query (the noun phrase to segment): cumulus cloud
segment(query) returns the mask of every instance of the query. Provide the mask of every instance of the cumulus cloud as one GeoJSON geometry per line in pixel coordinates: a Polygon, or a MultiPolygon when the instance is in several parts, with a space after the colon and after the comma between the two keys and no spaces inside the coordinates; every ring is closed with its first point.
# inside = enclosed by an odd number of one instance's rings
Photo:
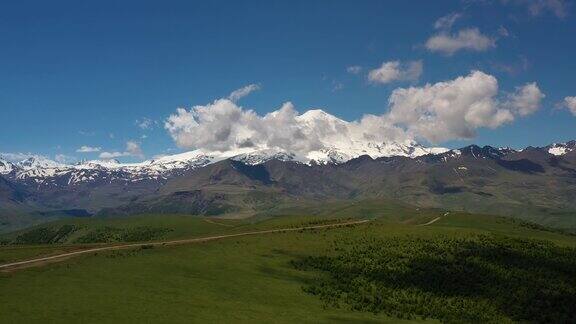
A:
{"type": "Polygon", "coordinates": [[[434,24],[434,28],[436,29],[447,30],[451,29],[454,23],[462,17],[462,13],[452,13],[438,19],[434,24]]]}
{"type": "Polygon", "coordinates": [[[499,99],[499,86],[496,78],[480,71],[473,71],[468,76],[460,77],[450,81],[428,84],[423,87],[413,87],[394,90],[389,100],[390,104],[390,111],[388,116],[394,124],[404,126],[409,133],[432,142],[440,142],[456,139],[469,139],[474,137],[478,128],[496,128],[513,121],[517,115],[526,116],[539,108],[540,101],[544,96],[534,82],[518,88],[516,92],[503,99],[499,99]]]}
{"type": "Polygon", "coordinates": [[[101,147],[93,147],[84,145],[77,149],[76,152],[81,153],[88,153],[99,152],[101,151],[101,147]]]}
{"type": "Polygon", "coordinates": [[[508,104],[510,106],[511,110],[517,112],[521,116],[526,116],[531,114],[538,110],[540,106],[541,101],[545,96],[538,87],[536,83],[529,83],[521,87],[517,87],[515,93],[509,95],[509,99],[508,104]]]}
{"type": "Polygon", "coordinates": [[[250,84],[248,85],[243,87],[239,89],[233,91],[228,97],[228,99],[234,102],[235,102],[255,91],[260,90],[260,86],[257,84],[250,84]]]}
{"type": "Polygon", "coordinates": [[[106,160],[122,157],[127,157],[131,156],[134,157],[143,158],[144,156],[143,152],[138,142],[133,141],[129,141],[127,142],[126,143],[126,147],[124,151],[104,152],[100,153],[99,158],[106,160]]]}
{"type": "Polygon", "coordinates": [[[370,82],[384,84],[396,81],[417,81],[420,77],[423,71],[423,65],[422,61],[413,61],[405,63],[401,63],[400,61],[388,61],[390,62],[385,62],[378,68],[370,71],[368,75],[368,79],[370,82]]]}
{"type": "Polygon", "coordinates": [[[402,130],[388,123],[377,120],[377,116],[365,116],[362,120],[355,122],[347,122],[325,113],[320,110],[313,110],[301,115],[296,111],[292,103],[286,102],[277,110],[262,116],[258,115],[251,110],[246,110],[227,99],[219,99],[208,105],[193,107],[189,110],[181,108],[167,119],[165,126],[179,147],[189,149],[200,148],[210,151],[224,151],[248,148],[261,149],[282,149],[297,153],[303,153],[333,146],[337,143],[349,143],[369,139],[379,141],[404,139],[405,135],[402,130]]]}
{"type": "Polygon", "coordinates": [[[219,99],[209,104],[188,109],[180,108],[166,120],[165,127],[179,147],[187,149],[203,149],[209,151],[226,151],[246,148],[263,149],[277,148],[297,153],[304,153],[328,147],[347,145],[351,147],[369,141],[378,143],[419,139],[434,143],[457,139],[472,139],[479,128],[496,128],[511,122],[519,116],[524,116],[538,109],[540,101],[544,96],[534,82],[518,88],[515,92],[507,95],[500,93],[497,78],[479,71],[474,71],[467,75],[451,80],[417,87],[399,88],[393,91],[389,99],[389,110],[381,115],[365,115],[360,120],[348,122],[318,110],[310,110],[300,115],[289,101],[273,112],[260,116],[253,111],[245,109],[228,99],[219,99]]]}
{"type": "Polygon", "coordinates": [[[358,74],[362,71],[362,67],[358,65],[353,65],[355,66],[350,66],[346,68],[346,71],[349,73],[354,74],[358,74]]]}
{"type": "Polygon", "coordinates": [[[415,87],[398,89],[394,90],[389,100],[391,109],[388,117],[396,123],[405,126],[409,131],[433,142],[438,142],[452,139],[473,138],[476,128],[485,127],[495,128],[514,119],[510,111],[499,108],[495,98],[498,93],[498,83],[495,77],[479,72],[473,72],[469,76],[461,77],[451,81],[428,84],[423,87],[415,87]]]}
{"type": "Polygon", "coordinates": [[[458,33],[452,34],[445,32],[441,32],[428,39],[425,46],[430,52],[439,52],[448,55],[452,55],[458,51],[462,50],[477,51],[485,51],[496,46],[496,40],[481,33],[478,28],[461,29],[458,33]]]}
{"type": "Polygon", "coordinates": [[[294,124],[295,112],[292,105],[288,103],[282,106],[279,110],[261,117],[251,110],[244,110],[229,99],[219,99],[210,104],[203,106],[196,106],[189,110],[178,108],[176,114],[169,117],[165,123],[165,127],[173,137],[178,146],[186,148],[205,148],[210,150],[221,151],[238,148],[259,146],[263,141],[283,141],[278,138],[285,137],[288,142],[292,139],[303,138],[294,124]],[[274,127],[281,131],[279,135],[268,134],[274,127]]]}
{"type": "Polygon", "coordinates": [[[568,96],[570,97],[565,97],[563,102],[563,106],[567,108],[575,117],[576,115],[576,96],[571,96],[573,97],[568,96]]]}

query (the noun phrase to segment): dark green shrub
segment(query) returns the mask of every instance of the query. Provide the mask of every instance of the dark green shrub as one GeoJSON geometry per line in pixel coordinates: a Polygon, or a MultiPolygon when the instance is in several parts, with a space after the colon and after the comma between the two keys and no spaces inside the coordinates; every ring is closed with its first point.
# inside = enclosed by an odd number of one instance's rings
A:
{"type": "Polygon", "coordinates": [[[292,262],[297,269],[318,271],[323,275],[303,288],[305,292],[318,296],[327,306],[346,307],[354,310],[388,314],[402,318],[418,316],[436,318],[446,322],[499,322],[506,321],[567,323],[576,321],[576,249],[557,246],[549,242],[490,236],[480,236],[466,239],[443,238],[428,240],[412,238],[378,239],[373,238],[335,243],[328,256],[311,256],[292,262]]]}

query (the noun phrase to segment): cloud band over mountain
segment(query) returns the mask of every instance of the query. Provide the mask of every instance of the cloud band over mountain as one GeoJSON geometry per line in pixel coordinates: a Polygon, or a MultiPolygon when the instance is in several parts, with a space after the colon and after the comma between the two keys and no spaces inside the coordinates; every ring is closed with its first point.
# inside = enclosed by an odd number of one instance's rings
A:
{"type": "Polygon", "coordinates": [[[212,151],[226,151],[250,147],[266,149],[274,148],[295,152],[304,152],[339,145],[345,140],[350,146],[368,142],[402,142],[416,139],[434,143],[457,139],[471,139],[479,128],[496,128],[513,121],[517,117],[532,114],[537,110],[544,95],[534,82],[516,88],[514,93],[505,95],[500,92],[497,78],[480,71],[472,71],[469,75],[446,81],[419,87],[399,88],[393,91],[389,98],[388,111],[380,115],[365,115],[360,120],[348,122],[318,110],[299,114],[290,101],[277,110],[262,116],[251,110],[244,109],[229,99],[219,99],[209,104],[188,109],[180,108],[166,120],[165,127],[178,146],[185,149],[204,149],[212,151]]]}

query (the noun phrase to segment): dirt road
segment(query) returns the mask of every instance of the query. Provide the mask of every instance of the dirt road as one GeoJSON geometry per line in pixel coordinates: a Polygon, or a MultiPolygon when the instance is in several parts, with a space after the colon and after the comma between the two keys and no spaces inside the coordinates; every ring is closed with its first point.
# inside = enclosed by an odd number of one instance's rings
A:
{"type": "Polygon", "coordinates": [[[92,248],[50,256],[15,262],[0,265],[0,270],[4,270],[23,267],[28,265],[32,265],[37,263],[41,263],[66,259],[76,256],[84,254],[106,251],[126,249],[144,246],[158,246],[173,245],[203,242],[228,238],[245,236],[266,234],[293,231],[338,227],[361,224],[369,222],[371,220],[360,220],[358,221],[354,221],[332,224],[309,226],[293,228],[287,228],[267,230],[255,231],[220,235],[196,238],[155,242],[146,242],[126,244],[92,248]]]}

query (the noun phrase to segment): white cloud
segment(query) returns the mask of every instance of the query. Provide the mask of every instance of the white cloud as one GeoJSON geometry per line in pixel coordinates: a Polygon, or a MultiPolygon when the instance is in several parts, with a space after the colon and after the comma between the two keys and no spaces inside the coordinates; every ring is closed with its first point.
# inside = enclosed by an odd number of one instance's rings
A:
{"type": "Polygon", "coordinates": [[[391,108],[389,116],[393,122],[405,126],[410,132],[434,142],[439,142],[454,139],[472,138],[475,134],[475,129],[482,127],[489,127],[494,128],[513,120],[513,115],[507,110],[498,109],[496,99],[498,92],[498,84],[496,78],[481,72],[473,72],[469,76],[461,77],[451,81],[428,84],[423,87],[415,87],[398,89],[394,90],[389,100],[391,108]]]}
{"type": "Polygon", "coordinates": [[[405,63],[401,63],[400,61],[388,61],[390,62],[385,62],[378,68],[370,71],[368,75],[369,82],[385,84],[395,81],[417,81],[420,77],[423,71],[423,65],[422,61],[413,61],[405,63]]]}
{"type": "Polygon", "coordinates": [[[510,95],[509,98],[508,104],[512,110],[516,112],[521,116],[526,116],[531,114],[538,110],[540,106],[541,101],[545,96],[538,87],[536,83],[529,83],[521,87],[516,87],[516,92],[510,95]]]}
{"type": "Polygon", "coordinates": [[[207,105],[195,106],[190,109],[180,108],[166,120],[165,127],[180,148],[191,149],[204,149],[208,151],[227,151],[250,147],[260,149],[277,148],[297,153],[302,153],[343,143],[354,145],[368,140],[378,142],[402,141],[414,139],[423,139],[429,142],[440,142],[457,139],[472,139],[479,128],[495,128],[513,122],[517,116],[524,116],[536,110],[543,95],[535,84],[528,84],[517,89],[514,93],[507,96],[499,91],[498,81],[492,76],[479,71],[473,71],[469,75],[446,81],[419,87],[399,88],[393,91],[389,99],[389,111],[381,115],[366,115],[359,120],[348,122],[314,109],[300,115],[289,101],[277,110],[262,116],[251,110],[246,110],[227,99],[219,99],[207,105]]]}
{"type": "Polygon", "coordinates": [[[235,102],[244,97],[255,91],[260,90],[260,86],[256,84],[250,84],[248,85],[243,87],[239,89],[235,90],[229,95],[228,99],[234,102],[235,102]]]}
{"type": "Polygon", "coordinates": [[[78,160],[74,157],[62,154],[56,154],[53,160],[44,155],[30,153],[26,153],[16,152],[15,153],[9,152],[0,152],[0,159],[8,161],[14,163],[21,162],[33,158],[42,165],[47,166],[57,166],[57,163],[53,163],[55,162],[67,164],[76,162],[78,160]]]}
{"type": "Polygon", "coordinates": [[[298,153],[302,153],[330,146],[338,142],[364,140],[368,137],[378,140],[390,139],[404,137],[403,130],[381,122],[374,122],[372,116],[367,116],[359,122],[353,122],[349,123],[316,110],[300,116],[292,104],[288,102],[284,104],[277,110],[263,116],[257,115],[254,111],[244,109],[227,99],[219,99],[205,106],[196,106],[188,110],[181,108],[167,119],[165,126],[179,147],[187,149],[201,148],[210,151],[222,151],[235,150],[248,147],[261,149],[278,148],[298,153]]]}
{"type": "Polygon", "coordinates": [[[451,29],[453,25],[456,21],[462,17],[462,13],[452,13],[438,19],[434,24],[434,28],[436,29],[447,30],[451,29]]]}
{"type": "Polygon", "coordinates": [[[346,71],[349,73],[354,74],[358,74],[362,71],[362,67],[358,65],[353,65],[355,66],[350,66],[346,68],[346,71]]]}
{"type": "Polygon", "coordinates": [[[134,141],[128,141],[126,144],[126,150],[131,156],[142,157],[144,156],[141,148],[139,144],[140,143],[138,143],[134,141]]]}
{"type": "Polygon", "coordinates": [[[99,152],[101,151],[101,147],[96,147],[86,146],[84,145],[77,149],[76,152],[81,153],[86,153],[99,152]]]}
{"type": "Polygon", "coordinates": [[[139,144],[137,142],[133,141],[130,141],[126,142],[126,147],[125,151],[121,152],[120,151],[110,152],[104,152],[100,153],[99,158],[106,160],[122,157],[126,157],[131,156],[140,158],[144,158],[144,155],[139,144]]]}
{"type": "Polygon", "coordinates": [[[475,137],[477,128],[496,128],[513,121],[516,115],[524,116],[535,111],[539,106],[540,99],[544,96],[534,83],[517,89],[517,92],[505,100],[498,100],[499,90],[497,78],[479,71],[473,71],[468,76],[460,77],[450,81],[428,84],[423,87],[415,87],[398,89],[394,90],[389,100],[390,104],[390,111],[387,117],[396,125],[400,125],[416,137],[423,138],[431,142],[440,142],[456,139],[469,139],[475,137]]]}
{"type": "Polygon", "coordinates": [[[564,98],[563,104],[575,117],[576,115],[576,96],[572,96],[571,98],[570,96],[564,98]]]}
{"type": "Polygon", "coordinates": [[[461,29],[458,33],[454,34],[443,32],[433,36],[427,40],[425,46],[429,51],[442,53],[448,55],[452,55],[456,52],[461,50],[478,51],[485,51],[496,46],[496,40],[487,36],[482,34],[477,28],[461,29]]]}
{"type": "Polygon", "coordinates": [[[55,157],[55,161],[64,164],[70,164],[76,162],[77,160],[75,157],[62,154],[56,154],[55,157]]]}
{"type": "Polygon", "coordinates": [[[102,152],[99,156],[100,159],[108,160],[120,157],[128,156],[127,152],[102,152]]]}
{"type": "Polygon", "coordinates": [[[158,123],[150,118],[144,117],[140,119],[138,119],[134,122],[137,126],[143,130],[147,130],[152,128],[158,123]]]}
{"type": "Polygon", "coordinates": [[[0,159],[2,159],[11,162],[19,162],[27,159],[31,157],[39,157],[45,159],[47,158],[44,156],[31,153],[24,153],[18,152],[14,153],[10,152],[0,152],[0,159]]]}

